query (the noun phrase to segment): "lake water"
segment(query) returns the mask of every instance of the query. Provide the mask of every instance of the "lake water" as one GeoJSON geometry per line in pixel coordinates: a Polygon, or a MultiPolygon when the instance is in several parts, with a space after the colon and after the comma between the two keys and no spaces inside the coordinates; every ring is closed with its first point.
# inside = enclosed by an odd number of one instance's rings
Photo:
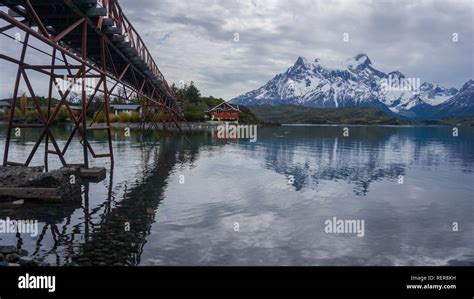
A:
{"type": "MultiPolygon", "coordinates": [[[[209,131],[189,133],[190,145],[181,138],[156,136],[145,140],[135,133],[127,139],[121,130],[114,131],[114,151],[116,163],[112,172],[107,159],[92,160],[92,165],[108,167],[107,179],[98,183],[87,183],[82,203],[60,204],[30,203],[0,206],[0,219],[38,219],[40,236],[0,234],[0,245],[18,244],[32,255],[56,266],[74,262],[80,265],[338,265],[444,265],[451,259],[473,254],[474,201],[474,128],[459,127],[459,137],[453,137],[451,127],[410,127],[349,126],[349,137],[344,137],[342,126],[284,126],[258,129],[257,142],[219,140],[209,131]],[[326,221],[334,218],[349,220],[365,220],[363,237],[348,233],[333,234],[325,232],[326,221]]],[[[21,137],[13,140],[10,161],[25,161],[37,131],[24,131],[21,137]]],[[[106,150],[105,136],[91,131],[92,144],[97,151],[106,150]]],[[[68,151],[68,162],[80,162],[81,150],[77,142],[68,151]]],[[[69,128],[55,128],[60,144],[64,144],[69,128]]],[[[3,157],[5,130],[5,125],[0,130],[0,151],[3,157]]],[[[42,149],[31,165],[42,165],[42,149]]],[[[50,156],[51,165],[60,165],[54,156],[50,156]]]]}

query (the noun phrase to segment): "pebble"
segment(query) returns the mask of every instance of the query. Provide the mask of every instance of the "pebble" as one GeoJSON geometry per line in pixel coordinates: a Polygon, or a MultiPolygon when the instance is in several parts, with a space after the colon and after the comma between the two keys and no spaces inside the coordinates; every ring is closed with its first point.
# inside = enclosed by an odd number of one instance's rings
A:
{"type": "Polygon", "coordinates": [[[28,257],[28,251],[23,249],[17,249],[16,246],[0,246],[0,266],[14,266],[12,267],[21,266],[36,266],[41,265],[39,261],[32,257],[28,257]]]}
{"type": "Polygon", "coordinates": [[[38,266],[37,262],[31,257],[21,257],[19,261],[19,264],[22,266],[38,266]]]}
{"type": "Polygon", "coordinates": [[[69,262],[69,263],[64,264],[64,267],[75,267],[79,265],[73,262],[69,262]]]}
{"type": "Polygon", "coordinates": [[[15,253],[18,251],[16,247],[14,246],[0,246],[0,253],[4,254],[8,254],[15,253]]]}
{"type": "Polygon", "coordinates": [[[19,261],[20,260],[20,256],[19,255],[15,253],[11,253],[11,254],[6,255],[6,259],[8,262],[15,263],[19,261]]]}

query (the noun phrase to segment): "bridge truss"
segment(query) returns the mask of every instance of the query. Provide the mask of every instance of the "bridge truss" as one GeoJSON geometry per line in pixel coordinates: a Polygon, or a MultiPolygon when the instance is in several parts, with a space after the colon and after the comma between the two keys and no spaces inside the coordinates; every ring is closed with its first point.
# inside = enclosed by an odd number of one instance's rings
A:
{"type": "Polygon", "coordinates": [[[176,126],[181,133],[180,122],[185,120],[178,100],[162,74],[140,36],[125,15],[117,0],[0,0],[0,6],[8,8],[8,12],[0,11],[0,18],[5,23],[0,25],[0,33],[22,44],[18,59],[0,52],[0,59],[17,64],[3,158],[3,165],[21,165],[28,166],[44,141],[44,164],[47,170],[49,154],[57,156],[63,166],[77,166],[89,168],[89,158],[109,158],[113,165],[112,137],[109,114],[111,97],[115,96],[130,102],[142,105],[144,120],[141,128],[157,126],[156,111],[166,115],[165,119],[176,126]],[[38,128],[42,131],[24,162],[9,162],[9,152],[12,135],[17,128],[38,128]],[[21,84],[25,85],[39,119],[39,123],[30,123],[20,122],[15,116],[15,109],[19,104],[19,90],[21,84]],[[73,123],[73,128],[65,144],[58,144],[51,127],[57,118],[61,109],[65,109],[73,123]],[[87,132],[92,130],[105,130],[108,138],[108,153],[96,153],[88,139],[87,132]],[[44,84],[48,85],[47,105],[42,107],[30,78],[31,71],[41,75],[44,84]],[[65,156],[75,136],[79,137],[83,153],[83,162],[74,164],[68,163],[65,156]],[[27,62],[28,54],[35,50],[48,55],[50,63],[42,64],[27,62]],[[80,113],[74,112],[70,100],[74,83],[81,82],[78,97],[80,104],[80,113]],[[94,114],[92,120],[87,120],[87,111],[91,109],[92,102],[98,98],[101,102],[100,107],[94,114]],[[102,112],[105,117],[105,124],[97,125],[98,112],[102,112]],[[24,38],[7,34],[13,30],[24,32],[24,38]],[[55,92],[59,93],[59,102],[51,103],[55,92]],[[64,87],[64,82],[74,82],[64,87]]]}

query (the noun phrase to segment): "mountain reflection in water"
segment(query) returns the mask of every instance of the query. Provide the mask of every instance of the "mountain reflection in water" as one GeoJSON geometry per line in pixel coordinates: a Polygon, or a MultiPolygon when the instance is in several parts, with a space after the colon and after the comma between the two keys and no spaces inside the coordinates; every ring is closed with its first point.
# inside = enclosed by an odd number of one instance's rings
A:
{"type": "MultiPolygon", "coordinates": [[[[92,161],[92,165],[102,165],[110,169],[107,179],[99,183],[86,183],[82,203],[55,204],[33,203],[0,206],[0,219],[37,219],[40,223],[40,236],[0,234],[1,245],[15,244],[53,265],[77,264],[82,265],[443,265],[450,259],[473,253],[472,226],[474,184],[474,128],[461,127],[459,137],[452,137],[450,127],[387,127],[351,126],[349,137],[343,137],[341,126],[284,126],[272,128],[258,128],[258,142],[217,140],[211,131],[187,133],[191,143],[187,144],[182,138],[155,136],[145,139],[134,133],[128,140],[119,131],[115,132],[114,143],[115,165],[113,169],[103,160],[92,161]],[[333,217],[365,220],[365,236],[325,234],[324,221],[333,217]],[[458,222],[460,229],[457,233],[452,230],[452,222],[458,222]],[[293,185],[288,183],[289,175],[294,177],[293,185]],[[234,230],[236,222],[240,230],[234,230]]],[[[12,149],[13,161],[21,159],[32,145],[36,131],[30,130],[14,141],[12,149]]],[[[93,148],[105,147],[105,136],[92,131],[93,148]]],[[[68,128],[55,128],[60,144],[64,144],[68,128]]],[[[79,145],[71,145],[70,159],[82,157],[79,145]]],[[[0,130],[0,149],[4,146],[4,126],[0,130]]],[[[32,165],[41,165],[41,153],[32,165]]]]}

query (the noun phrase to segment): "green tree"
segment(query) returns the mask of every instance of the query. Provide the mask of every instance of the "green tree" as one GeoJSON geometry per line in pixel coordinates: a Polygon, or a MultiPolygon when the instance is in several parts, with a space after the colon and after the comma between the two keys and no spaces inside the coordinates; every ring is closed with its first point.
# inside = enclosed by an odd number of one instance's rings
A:
{"type": "Polygon", "coordinates": [[[190,84],[187,88],[185,92],[185,99],[194,104],[197,104],[199,101],[201,96],[200,92],[194,84],[194,83],[192,80],[190,84]]]}

